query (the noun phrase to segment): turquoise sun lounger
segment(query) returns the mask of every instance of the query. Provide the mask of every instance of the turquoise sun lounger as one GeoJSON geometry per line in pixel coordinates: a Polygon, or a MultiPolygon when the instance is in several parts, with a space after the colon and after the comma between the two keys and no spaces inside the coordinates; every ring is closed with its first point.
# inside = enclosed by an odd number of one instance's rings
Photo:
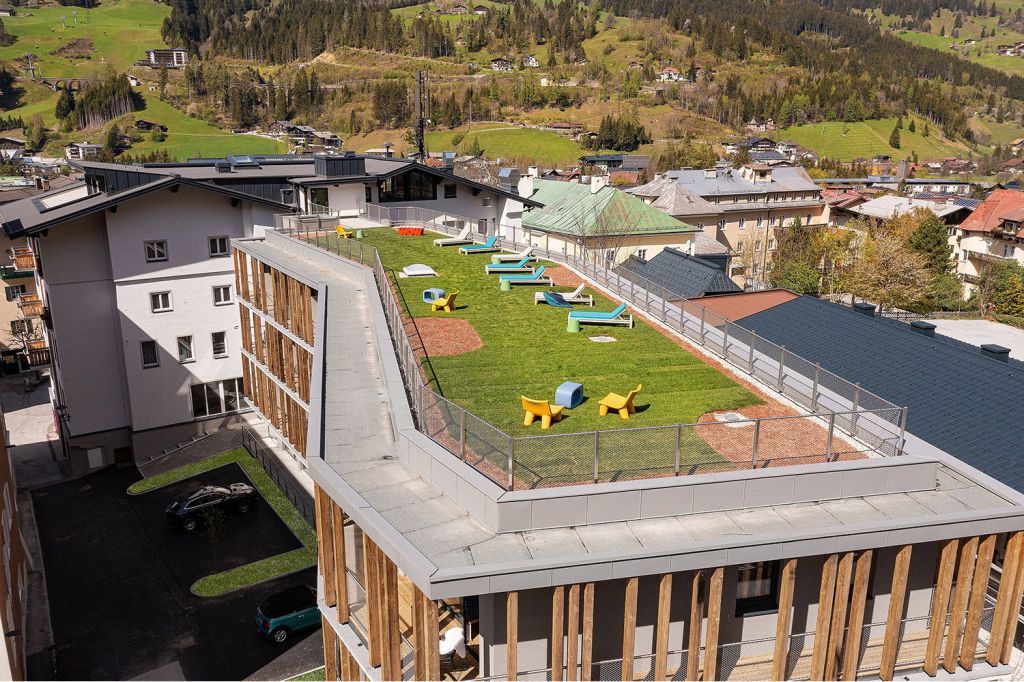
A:
{"type": "Polygon", "coordinates": [[[505,274],[499,276],[500,282],[507,282],[510,284],[539,284],[552,285],[552,280],[548,277],[542,277],[546,267],[542,265],[531,274],[505,274]]]}
{"type": "Polygon", "coordinates": [[[533,266],[529,265],[530,257],[524,257],[518,262],[511,262],[485,265],[485,274],[502,273],[513,273],[517,272],[532,273],[534,270],[533,266]]]}
{"type": "Polygon", "coordinates": [[[621,303],[615,310],[608,312],[603,312],[575,311],[569,312],[568,320],[577,320],[582,324],[612,325],[617,326],[633,326],[633,319],[632,314],[623,315],[626,311],[627,307],[625,303],[621,303]]]}
{"type": "Polygon", "coordinates": [[[459,247],[460,253],[465,254],[490,252],[500,250],[496,247],[497,237],[492,235],[482,244],[476,244],[459,247]]]}

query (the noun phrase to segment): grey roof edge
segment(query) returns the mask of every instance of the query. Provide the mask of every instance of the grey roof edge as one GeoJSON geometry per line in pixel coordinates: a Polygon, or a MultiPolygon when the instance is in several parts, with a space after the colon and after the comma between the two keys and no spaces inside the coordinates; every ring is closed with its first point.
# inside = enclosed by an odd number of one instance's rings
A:
{"type": "Polygon", "coordinates": [[[273,247],[268,244],[265,237],[250,237],[242,239],[232,240],[231,245],[240,251],[252,255],[269,264],[293,278],[319,291],[325,284],[324,282],[310,277],[308,273],[302,272],[272,253],[273,247]]]}
{"type": "Polygon", "coordinates": [[[472,593],[464,589],[479,590],[481,578],[487,578],[490,592],[546,587],[559,584],[648,575],[749,562],[793,558],[908,544],[918,544],[948,539],[1024,529],[1024,508],[1012,507],[1008,509],[972,511],[880,523],[867,523],[844,526],[839,534],[834,526],[791,533],[759,536],[752,542],[752,536],[746,534],[727,539],[706,542],[694,541],[692,545],[630,553],[611,552],[588,555],[586,563],[581,565],[578,557],[522,560],[458,568],[439,569],[431,577],[431,589],[444,596],[458,596],[472,593]]]}
{"type": "Polygon", "coordinates": [[[952,470],[1010,502],[1019,506],[1024,506],[1024,492],[1019,491],[987,474],[943,450],[908,432],[905,435],[904,453],[933,458],[952,470]]]}

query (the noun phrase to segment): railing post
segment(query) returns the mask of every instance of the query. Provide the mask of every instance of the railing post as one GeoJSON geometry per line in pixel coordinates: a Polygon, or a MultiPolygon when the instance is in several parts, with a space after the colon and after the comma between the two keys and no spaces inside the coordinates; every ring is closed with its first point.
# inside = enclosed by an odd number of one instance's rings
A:
{"type": "Polygon", "coordinates": [[[811,410],[817,413],[818,407],[818,396],[819,378],[821,367],[820,362],[815,364],[812,389],[811,402],[811,410]]]}
{"type": "Polygon", "coordinates": [[[699,334],[700,339],[699,342],[702,346],[705,345],[705,325],[706,309],[703,307],[701,307],[699,334]]]}
{"type": "Polygon", "coordinates": [[[752,447],[752,469],[756,469],[759,444],[759,440],[761,421],[760,419],[756,419],[754,423],[754,429],[752,447]]]}
{"type": "Polygon", "coordinates": [[[661,299],[662,303],[662,313],[661,318],[663,323],[667,323],[667,315],[666,306],[667,308],[666,292],[662,290],[662,295],[661,299]]]}
{"type": "Polygon", "coordinates": [[[784,383],[785,361],[786,351],[784,344],[780,348],[779,364],[777,382],[777,392],[783,393],[784,383]]]}
{"type": "Polygon", "coordinates": [[[599,478],[599,431],[595,430],[594,433],[594,447],[593,470],[593,482],[596,484],[599,478]]]}
{"type": "Polygon", "coordinates": [[[723,328],[722,355],[723,359],[728,360],[728,350],[729,328],[730,322],[727,320],[723,328]]]}
{"type": "Polygon", "coordinates": [[[514,487],[514,437],[509,436],[508,455],[508,491],[512,491],[514,487]]]}
{"type": "Polygon", "coordinates": [[[855,438],[857,435],[857,425],[860,391],[860,387],[859,383],[855,383],[852,403],[851,426],[851,433],[855,438]]]}
{"type": "Polygon", "coordinates": [[[677,423],[676,428],[675,460],[674,467],[674,476],[680,476],[681,458],[681,436],[682,426],[677,423]]]}
{"type": "Polygon", "coordinates": [[[753,375],[754,373],[754,344],[755,334],[751,331],[750,337],[748,341],[748,369],[747,367],[748,374],[753,375]]]}
{"type": "Polygon", "coordinates": [[[900,434],[899,436],[897,456],[902,455],[904,451],[906,427],[908,408],[909,407],[905,406],[901,409],[900,426],[900,434]]]}
{"type": "Polygon", "coordinates": [[[463,407],[460,414],[460,459],[465,462],[465,446],[466,436],[465,421],[466,411],[463,407]]]}
{"type": "Polygon", "coordinates": [[[835,424],[835,412],[829,412],[828,431],[826,449],[825,457],[826,461],[831,461],[832,446],[835,424]]]}

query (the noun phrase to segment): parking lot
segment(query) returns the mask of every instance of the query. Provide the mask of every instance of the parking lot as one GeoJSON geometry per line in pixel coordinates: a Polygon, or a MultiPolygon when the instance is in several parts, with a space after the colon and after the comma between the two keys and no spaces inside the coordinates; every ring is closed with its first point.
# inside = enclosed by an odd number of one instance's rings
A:
{"type": "Polygon", "coordinates": [[[226,467],[142,496],[129,497],[125,489],[139,477],[134,470],[108,469],[89,476],[32,491],[41,542],[53,626],[58,679],[130,679],[142,676],[164,679],[233,679],[283,677],[323,664],[316,630],[296,636],[283,646],[272,645],[257,634],[254,622],[255,609],[266,595],[297,584],[315,582],[315,568],[216,598],[198,598],[188,588],[197,578],[297,547],[301,544],[262,498],[248,514],[226,514],[218,530],[211,533],[202,526],[190,533],[168,529],[163,510],[173,496],[191,491],[202,483],[228,483],[248,480],[237,466],[226,467]]]}

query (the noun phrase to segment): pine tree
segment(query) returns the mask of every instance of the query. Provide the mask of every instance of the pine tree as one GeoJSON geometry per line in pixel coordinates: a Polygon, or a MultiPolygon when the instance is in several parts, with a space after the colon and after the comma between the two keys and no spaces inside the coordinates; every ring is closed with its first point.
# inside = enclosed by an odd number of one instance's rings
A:
{"type": "Polygon", "coordinates": [[[481,146],[478,137],[474,136],[471,141],[469,146],[466,150],[466,154],[470,156],[474,156],[478,157],[483,156],[484,150],[481,146]]]}
{"type": "Polygon", "coordinates": [[[908,131],[912,133],[916,132],[916,124],[915,122],[912,118],[908,126],[908,131]]]}
{"type": "Polygon", "coordinates": [[[898,126],[892,130],[890,135],[888,145],[896,149],[899,149],[901,145],[900,134],[900,130],[898,126]]]}
{"type": "Polygon", "coordinates": [[[1024,275],[1019,271],[1010,275],[1007,279],[1005,287],[994,296],[995,312],[1000,314],[1018,317],[1024,317],[1024,275]]]}
{"type": "Polygon", "coordinates": [[[63,89],[60,92],[55,108],[55,115],[57,119],[62,121],[68,118],[74,112],[75,100],[73,92],[69,89],[63,89]]]}
{"type": "Polygon", "coordinates": [[[926,138],[930,136],[930,128],[928,122],[926,121],[922,132],[922,136],[926,138]]]}
{"type": "Polygon", "coordinates": [[[926,267],[935,275],[946,274],[950,268],[950,253],[948,243],[947,226],[936,216],[930,212],[921,221],[908,240],[907,245],[913,250],[923,256],[926,262],[926,267]]]}

